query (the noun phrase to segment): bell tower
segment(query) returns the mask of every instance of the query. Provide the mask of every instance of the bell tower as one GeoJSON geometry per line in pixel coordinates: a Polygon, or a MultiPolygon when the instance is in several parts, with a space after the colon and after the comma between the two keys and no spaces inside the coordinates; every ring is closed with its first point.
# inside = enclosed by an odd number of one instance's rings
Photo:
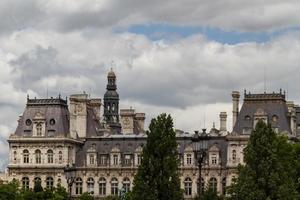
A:
{"type": "Polygon", "coordinates": [[[111,128],[114,134],[120,134],[121,130],[121,126],[119,122],[119,94],[117,93],[116,76],[112,69],[108,72],[107,79],[107,85],[106,89],[107,89],[106,93],[104,95],[104,113],[103,115],[107,125],[111,128]]]}

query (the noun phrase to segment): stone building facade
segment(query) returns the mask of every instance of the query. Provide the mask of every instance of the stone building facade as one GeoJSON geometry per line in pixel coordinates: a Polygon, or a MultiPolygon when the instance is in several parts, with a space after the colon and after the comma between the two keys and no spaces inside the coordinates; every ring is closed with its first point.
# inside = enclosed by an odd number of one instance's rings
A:
{"type": "MultiPolygon", "coordinates": [[[[74,166],[76,170],[74,181],[72,185],[72,196],[77,196],[84,192],[89,192],[99,199],[109,195],[117,195],[122,187],[126,192],[133,187],[133,179],[142,158],[141,153],[146,141],[146,136],[144,127],[145,113],[136,113],[134,109],[119,109],[119,96],[117,92],[116,75],[111,70],[108,74],[107,90],[102,103],[101,99],[90,99],[87,94],[74,94],[69,97],[69,101],[60,98],[40,99],[28,99],[24,113],[20,116],[16,130],[8,139],[9,147],[9,163],[7,176],[9,180],[18,179],[24,188],[32,188],[36,181],[41,181],[43,187],[53,187],[59,183],[68,189],[67,180],[64,171],[67,166],[74,166]],[[100,110],[103,105],[103,118],[100,110]]],[[[240,94],[236,91],[232,93],[233,110],[232,114],[233,128],[231,132],[227,132],[227,112],[220,112],[220,129],[213,128],[206,133],[209,135],[207,156],[202,171],[202,185],[198,186],[198,172],[192,144],[193,133],[189,133],[176,129],[179,156],[181,161],[179,166],[181,183],[186,199],[190,199],[197,194],[197,187],[204,188],[207,184],[220,193],[225,194],[225,187],[231,184],[232,180],[236,175],[236,168],[239,163],[243,163],[243,149],[246,145],[252,130],[259,119],[271,124],[275,131],[286,134],[291,138],[297,137],[300,129],[300,108],[292,102],[287,102],[283,93],[259,94],[244,93],[244,101],[240,110],[239,105],[240,94]]]]}

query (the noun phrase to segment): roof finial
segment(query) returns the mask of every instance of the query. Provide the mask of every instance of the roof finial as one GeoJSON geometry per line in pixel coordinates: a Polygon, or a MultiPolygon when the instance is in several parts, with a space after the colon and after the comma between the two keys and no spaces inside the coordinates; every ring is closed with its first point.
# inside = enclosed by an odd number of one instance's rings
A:
{"type": "Polygon", "coordinates": [[[215,129],[215,122],[213,122],[213,129],[215,129]]]}

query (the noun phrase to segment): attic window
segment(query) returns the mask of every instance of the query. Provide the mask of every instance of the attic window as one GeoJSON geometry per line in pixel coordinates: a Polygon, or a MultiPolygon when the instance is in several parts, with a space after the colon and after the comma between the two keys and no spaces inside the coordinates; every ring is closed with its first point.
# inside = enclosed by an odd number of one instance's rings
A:
{"type": "Polygon", "coordinates": [[[278,116],[277,115],[273,115],[272,117],[272,121],[275,122],[279,121],[278,120],[278,116]]]}
{"type": "Polygon", "coordinates": [[[50,125],[55,125],[55,119],[50,119],[50,125]]]}
{"type": "Polygon", "coordinates": [[[249,121],[250,119],[251,121],[251,117],[248,115],[246,115],[245,118],[245,120],[249,121]]]}
{"type": "Polygon", "coordinates": [[[33,122],[29,119],[27,119],[25,123],[26,123],[27,126],[30,126],[32,123],[33,122]]]}

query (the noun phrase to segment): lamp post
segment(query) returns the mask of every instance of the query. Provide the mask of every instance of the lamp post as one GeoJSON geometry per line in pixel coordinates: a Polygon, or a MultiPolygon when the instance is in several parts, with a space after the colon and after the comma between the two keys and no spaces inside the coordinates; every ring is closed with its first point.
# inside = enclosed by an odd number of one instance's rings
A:
{"type": "Polygon", "coordinates": [[[208,147],[208,136],[206,132],[206,129],[202,129],[202,133],[200,134],[199,135],[199,131],[195,131],[195,133],[192,139],[192,143],[194,152],[197,160],[198,168],[199,172],[198,177],[199,181],[198,194],[199,198],[201,198],[202,188],[202,182],[201,177],[202,169],[202,165],[206,156],[206,154],[208,147]]]}
{"type": "Polygon", "coordinates": [[[72,190],[72,186],[75,180],[76,176],[76,169],[74,165],[71,166],[71,168],[68,164],[64,169],[64,171],[67,182],[69,190],[69,200],[71,200],[72,190]]]}

